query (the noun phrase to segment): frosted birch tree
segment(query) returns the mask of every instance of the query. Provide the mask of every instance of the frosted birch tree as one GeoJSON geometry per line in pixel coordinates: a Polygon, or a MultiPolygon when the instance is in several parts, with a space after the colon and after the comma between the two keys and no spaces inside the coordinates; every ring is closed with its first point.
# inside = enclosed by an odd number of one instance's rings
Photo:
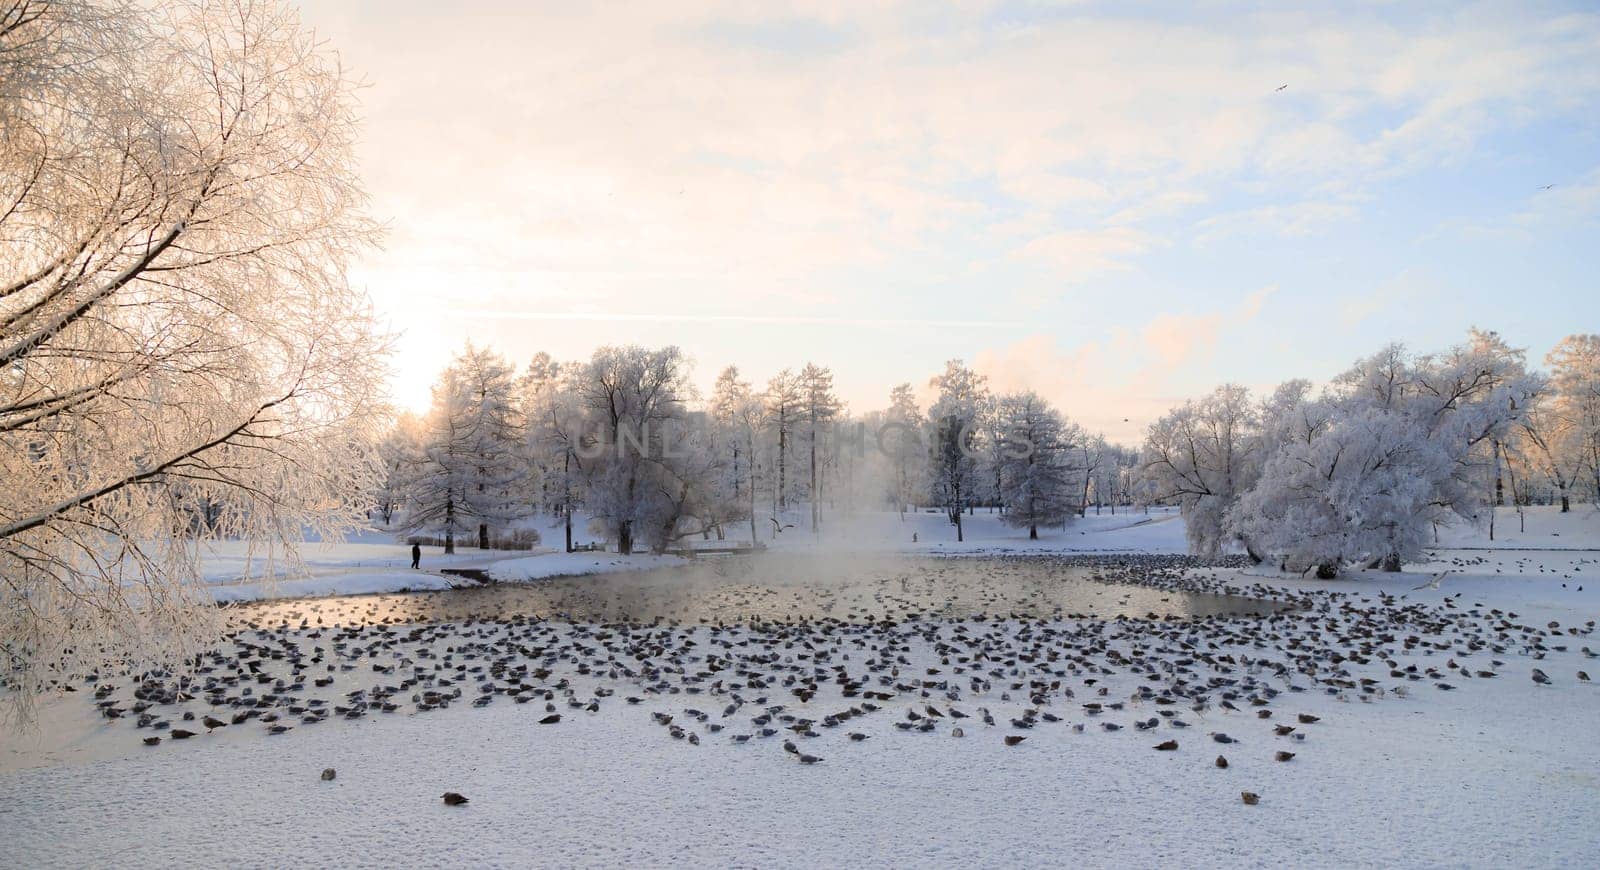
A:
{"type": "Polygon", "coordinates": [[[980,486],[978,430],[981,414],[989,395],[985,378],[970,369],[960,360],[949,360],[943,373],[932,378],[929,384],[937,390],[937,399],[927,412],[931,437],[929,465],[932,493],[936,502],[943,506],[950,521],[955,526],[958,541],[964,540],[962,513],[972,502],[975,490],[980,486]]]}
{"type": "Polygon", "coordinates": [[[762,425],[763,415],[760,401],[753,393],[750,383],[740,379],[738,367],[728,366],[720,375],[714,387],[711,403],[711,415],[715,426],[713,448],[721,451],[724,460],[718,484],[730,505],[730,515],[741,516],[748,521],[752,544],[757,538],[755,518],[756,468],[756,439],[762,425]]]}
{"type": "Polygon", "coordinates": [[[811,528],[813,533],[819,532],[821,492],[821,481],[819,475],[819,450],[825,449],[821,443],[827,434],[828,427],[843,409],[833,390],[833,375],[830,369],[807,362],[795,381],[799,397],[799,414],[803,424],[808,455],[809,483],[808,499],[810,504],[811,528]]]}
{"type": "Polygon", "coordinates": [[[1585,496],[1593,503],[1600,504],[1600,334],[1575,334],[1565,338],[1547,355],[1546,362],[1550,367],[1549,399],[1538,415],[1524,429],[1534,442],[1542,466],[1560,488],[1562,512],[1570,510],[1571,490],[1577,488],[1580,479],[1584,481],[1585,496]]]}
{"type": "Polygon", "coordinates": [[[677,347],[655,349],[629,346],[597,349],[579,381],[579,393],[587,418],[581,452],[586,472],[587,503],[596,521],[622,553],[632,553],[640,541],[658,551],[683,534],[683,520],[699,518],[702,524],[688,533],[698,533],[710,522],[706,505],[711,481],[717,474],[718,458],[704,437],[704,425],[693,425],[687,406],[693,394],[688,382],[688,362],[677,347]]]}
{"type": "Polygon", "coordinates": [[[385,414],[381,397],[383,341],[371,328],[368,300],[345,280],[350,254],[375,239],[351,156],[356,132],[352,81],[286,5],[270,2],[179,2],[157,9],[116,2],[0,0],[0,279],[0,681],[26,696],[60,674],[103,663],[183,655],[218,626],[197,570],[206,541],[225,537],[251,540],[259,572],[290,563],[305,529],[329,538],[363,523],[380,473],[372,454],[385,414]],[[214,521],[190,522],[198,509],[214,521]]]}
{"type": "MultiPolygon", "coordinates": [[[[770,379],[763,396],[766,417],[775,443],[773,466],[776,471],[773,494],[776,515],[787,509],[791,486],[788,461],[791,450],[792,437],[800,419],[802,396],[798,380],[791,370],[785,369],[770,379]]],[[[780,521],[780,517],[775,516],[774,522],[780,521]]]]}
{"type": "Polygon", "coordinates": [[[563,522],[565,552],[574,552],[574,512],[583,504],[587,471],[582,455],[587,419],[581,389],[587,367],[579,362],[551,363],[551,383],[540,393],[536,402],[524,408],[524,418],[530,449],[544,455],[546,491],[563,522]]]}
{"type": "MultiPolygon", "coordinates": [[[[1202,400],[1187,402],[1150,426],[1144,447],[1142,473],[1151,490],[1146,496],[1159,501],[1177,501],[1185,521],[1187,539],[1192,552],[1215,557],[1232,538],[1223,522],[1228,510],[1254,482],[1259,472],[1258,414],[1246,388],[1226,384],[1202,400]]],[[[1245,543],[1253,558],[1257,554],[1245,543]]]]}
{"type": "Polygon", "coordinates": [[[539,423],[550,416],[553,406],[560,402],[561,366],[547,353],[542,351],[535,354],[515,382],[514,402],[523,426],[519,454],[524,465],[523,491],[531,506],[537,509],[558,511],[561,504],[558,466],[564,461],[559,448],[551,444],[539,423]]]}
{"type": "Polygon", "coordinates": [[[877,446],[891,466],[892,495],[903,522],[907,508],[919,490],[928,450],[924,435],[924,422],[911,385],[907,383],[893,387],[890,397],[890,404],[878,433],[877,446]]]}

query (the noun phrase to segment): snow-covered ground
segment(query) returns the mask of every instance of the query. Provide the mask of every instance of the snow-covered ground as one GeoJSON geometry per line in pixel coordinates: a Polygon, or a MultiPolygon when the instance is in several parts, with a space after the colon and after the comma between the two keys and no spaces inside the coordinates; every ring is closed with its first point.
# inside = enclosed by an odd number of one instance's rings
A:
{"type": "MultiPolygon", "coordinates": [[[[1078,704],[1091,698],[1128,699],[1140,685],[1162,685],[1133,667],[1068,681],[1079,697],[1044,706],[1064,720],[1021,732],[1005,723],[1036,703],[1004,686],[958,703],[899,695],[882,711],[800,743],[824,761],[803,766],[778,746],[788,733],[738,746],[727,734],[749,730],[749,712],[718,718],[725,697],[650,691],[548,658],[575,698],[602,700],[598,713],[560,707],[561,723],[540,726],[544,704],[494,704],[333,720],[270,737],[252,723],[153,747],[140,746],[127,722],[102,723],[82,692],[44,705],[41,724],[82,735],[65,752],[29,757],[29,738],[10,733],[0,745],[0,850],[7,866],[335,865],[746,866],[1592,866],[1600,849],[1600,688],[1577,673],[1600,674],[1592,623],[1600,614],[1600,516],[1585,507],[1576,514],[1530,511],[1527,532],[1512,540],[1502,515],[1494,544],[1526,548],[1515,553],[1489,551],[1486,536],[1454,532],[1433,562],[1400,574],[1360,573],[1336,582],[1252,576],[1234,569],[1196,569],[1186,581],[1302,600],[1314,609],[1260,624],[1244,617],[1200,624],[1191,655],[1230,655],[1232,673],[1281,688],[1265,721],[1240,697],[1239,710],[1176,708],[1193,727],[1140,732],[1130,725],[1163,709],[1135,698],[1125,710],[1089,718],[1078,704]],[[1339,666],[1385,690],[1366,703],[1354,688],[1334,693],[1248,662],[1295,662],[1300,655],[1333,666],[1309,638],[1341,648],[1371,642],[1389,652],[1339,666]],[[893,724],[926,704],[993,709],[998,727],[962,719],[963,740],[944,718],[932,734],[904,733],[893,724]],[[671,713],[702,741],[673,740],[650,717],[671,713]],[[1392,654],[1397,665],[1438,673],[1416,680],[1393,678],[1380,657],[1392,654]],[[729,727],[718,734],[686,717],[695,706],[729,727]],[[1389,637],[1361,628],[1376,619],[1401,627],[1389,637]],[[447,789],[472,799],[464,808],[440,804],[447,789]],[[1520,640],[1474,648],[1471,640],[1495,634],[1520,640]],[[1273,734],[1278,724],[1295,725],[1303,740],[1273,734]],[[1558,536],[1561,552],[1525,549],[1558,536]],[[1225,731],[1239,742],[1215,744],[1208,733],[1225,731]],[[1179,741],[1176,752],[1153,751],[1165,738],[1179,741]],[[1245,790],[1261,795],[1258,807],[1240,802],[1245,790]],[[1000,737],[1016,733],[1028,740],[1008,747],[1000,737]],[[1529,679],[1538,667],[1552,685],[1529,679]]],[[[1055,534],[1037,545],[979,515],[969,525],[972,552],[1103,546],[1103,552],[1182,547],[1182,520],[1162,516],[1150,523],[1055,534]]],[[[907,678],[960,665],[909,624],[890,630],[911,641],[900,669],[907,678]]],[[[1123,649],[1155,655],[1176,628],[1110,625],[1123,649]]],[[[803,668],[807,649],[768,631],[737,629],[723,640],[764,644],[803,668]]],[[[806,716],[841,708],[837,695],[800,705],[777,684],[762,693],[806,716]]],[[[918,549],[938,553],[947,527],[933,515],[917,519],[918,549]]],[[[857,666],[871,651],[845,644],[816,667],[857,666]]],[[[569,652],[597,646],[593,629],[555,628],[569,652]]],[[[1005,620],[977,626],[1020,642],[1035,628],[1005,620]]],[[[567,557],[536,555],[519,559],[525,577],[567,557]]],[[[716,651],[709,629],[697,628],[695,650],[716,651]]]]}
{"type": "Polygon", "coordinates": [[[957,542],[955,530],[943,512],[926,510],[901,516],[894,512],[862,512],[846,516],[825,515],[818,534],[810,532],[808,513],[793,510],[783,520],[787,527],[773,540],[769,535],[771,524],[760,532],[763,543],[776,548],[816,548],[846,550],[890,550],[904,553],[1165,552],[1180,553],[1185,551],[1183,524],[1174,508],[1094,513],[1074,520],[1068,528],[1039,529],[1040,539],[1029,540],[1027,530],[1009,527],[1000,515],[981,508],[963,517],[963,541],[957,542]]]}
{"type": "Polygon", "coordinates": [[[1277,739],[1242,715],[1214,716],[1190,731],[1228,730],[1244,743],[1221,747],[1195,733],[1173,754],[1150,750],[1164,735],[1038,729],[1019,747],[1006,747],[998,729],[970,726],[965,740],[862,726],[872,739],[856,744],[833,732],[806,745],[826,761],[802,767],[775,745],[690,745],[667,738],[648,713],[694,706],[692,702],[610,710],[556,726],[538,726],[539,709],[506,704],[355,724],[335,723],[274,738],[201,741],[86,766],[24,771],[0,777],[0,822],[13,866],[589,866],[919,866],[1592,867],[1600,837],[1600,758],[1592,736],[1599,705],[1569,687],[1543,692],[1523,678],[1495,687],[1493,710],[1483,692],[1432,693],[1425,700],[1345,705],[1324,697],[1297,698],[1294,708],[1326,717],[1305,744],[1277,739]],[[470,797],[466,807],[443,807],[438,796],[448,789],[470,797]],[[1271,761],[1280,746],[1300,751],[1291,764],[1271,761]],[[1256,808],[1239,802],[1246,788],[1263,795],[1256,808]],[[335,782],[318,781],[324,766],[338,770],[335,782]],[[1229,757],[1229,770],[1212,766],[1217,754],[1229,757]]]}
{"type": "Polygon", "coordinates": [[[385,530],[366,530],[337,543],[307,542],[300,551],[304,571],[293,570],[281,563],[270,568],[242,542],[226,541],[210,545],[202,559],[202,575],[217,603],[232,603],[281,598],[298,598],[448,589],[463,582],[461,578],[444,575],[440,569],[479,569],[497,580],[516,581],[664,567],[681,562],[677,557],[640,554],[629,556],[603,552],[567,553],[546,547],[528,551],[481,550],[461,545],[455,554],[445,555],[438,546],[424,546],[419,570],[410,569],[410,547],[385,530]]]}

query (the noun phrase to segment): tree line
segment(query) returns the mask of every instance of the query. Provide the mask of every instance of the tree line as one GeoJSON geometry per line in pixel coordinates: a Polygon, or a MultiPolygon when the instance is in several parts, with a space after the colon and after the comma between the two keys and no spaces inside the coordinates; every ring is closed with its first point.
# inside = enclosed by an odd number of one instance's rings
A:
{"type": "Polygon", "coordinates": [[[1461,345],[1422,355],[1391,343],[1322,386],[1294,379],[1261,396],[1231,383],[1173,410],[1150,426],[1140,449],[1117,446],[1084,429],[1034,392],[995,394],[983,376],[956,359],[929,380],[930,405],[922,409],[911,383],[895,386],[884,409],[855,414],[835,395],[832,370],[813,363],[779,372],[757,388],[732,365],[721,371],[708,397],[691,386],[689,361],[678,348],[603,347],[587,361],[559,362],[540,352],[520,371],[491,349],[468,345],[441,374],[426,415],[402,415],[380,448],[384,482],[375,509],[381,523],[407,534],[437,535],[450,550],[463,539],[480,546],[528,542],[527,519],[539,515],[564,518],[565,546],[574,547],[574,516],[589,516],[595,533],[625,552],[665,549],[686,538],[770,540],[795,524],[819,532],[825,511],[939,509],[959,542],[965,538],[963,518],[984,507],[1036,539],[1040,529],[1063,527],[1088,510],[1166,504],[1181,508],[1191,551],[1210,556],[1237,550],[1288,569],[1332,576],[1352,564],[1398,570],[1452,522],[1494,524],[1492,506],[1594,502],[1600,490],[1600,337],[1574,334],[1547,355],[1548,374],[1530,369],[1525,354],[1492,332],[1473,330],[1461,345]]]}
{"type": "Polygon", "coordinates": [[[831,369],[813,363],[779,372],[758,389],[733,365],[721,371],[709,396],[699,396],[689,381],[689,361],[678,348],[602,347],[587,361],[559,362],[540,352],[520,372],[497,351],[468,344],[438,377],[426,415],[401,415],[380,449],[385,478],[374,509],[380,522],[405,534],[437,536],[449,551],[465,539],[481,547],[526,542],[526,520],[540,514],[564,519],[565,547],[573,548],[573,517],[581,511],[621,553],[646,548],[659,552],[689,537],[758,541],[778,536],[796,520],[814,533],[821,529],[825,509],[900,511],[936,506],[945,511],[959,541],[964,515],[985,507],[1037,538],[1039,528],[1062,526],[1087,509],[1132,505],[1137,455],[1087,432],[1034,393],[994,395],[983,377],[956,359],[930,381],[933,405],[920,409],[910,383],[895,387],[887,409],[854,416],[835,393],[831,369]]]}

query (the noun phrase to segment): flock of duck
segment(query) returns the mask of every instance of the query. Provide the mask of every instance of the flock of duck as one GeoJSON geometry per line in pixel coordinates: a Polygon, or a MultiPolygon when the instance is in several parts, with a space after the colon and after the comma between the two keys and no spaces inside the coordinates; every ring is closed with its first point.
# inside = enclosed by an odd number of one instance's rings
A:
{"type": "MultiPolygon", "coordinates": [[[[839,740],[889,739],[895,733],[992,740],[1017,748],[1039,729],[1146,734],[1155,752],[1213,743],[1220,754],[1204,763],[1225,769],[1229,751],[1266,752],[1278,762],[1291,762],[1322,720],[1295,700],[1313,692],[1363,704],[1521,674],[1547,686],[1588,681],[1581,660],[1597,657],[1585,641],[1596,625],[1532,624],[1514,613],[1449,596],[1431,604],[1404,596],[1240,585],[1195,568],[1218,566],[1180,555],[994,557],[983,561],[999,575],[1021,568],[1031,577],[1069,569],[1126,605],[1132,587],[1171,597],[1232,595],[1252,602],[1244,611],[1201,615],[1065,612],[1039,584],[1013,584],[951,614],[949,584],[909,582],[905,576],[878,578],[859,598],[788,618],[596,620],[563,614],[474,615],[448,622],[406,622],[373,604],[335,613],[314,600],[233,612],[234,630],[222,645],[177,671],[88,676],[84,683],[102,717],[124,723],[145,745],[204,738],[208,732],[252,728],[276,736],[330,721],[432,713],[452,706],[529,705],[529,727],[562,727],[614,707],[643,706],[666,741],[740,749],[769,744],[799,765],[823,763],[830,732],[839,740]]],[[[940,560],[930,560],[911,574],[938,573],[940,560]]],[[[756,589],[747,597],[768,602],[774,591],[756,589]]]]}

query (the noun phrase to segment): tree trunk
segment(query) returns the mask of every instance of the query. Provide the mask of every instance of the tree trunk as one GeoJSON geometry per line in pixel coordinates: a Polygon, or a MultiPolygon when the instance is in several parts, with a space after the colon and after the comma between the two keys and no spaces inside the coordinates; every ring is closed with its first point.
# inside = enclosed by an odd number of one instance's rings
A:
{"type": "Polygon", "coordinates": [[[618,533],[618,552],[627,556],[633,552],[633,540],[631,526],[631,522],[624,521],[619,524],[618,533]]]}
{"type": "Polygon", "coordinates": [[[478,546],[480,550],[485,550],[489,549],[489,540],[488,527],[486,523],[480,523],[478,529],[478,546]]]}
{"type": "Polygon", "coordinates": [[[449,555],[454,553],[454,540],[453,536],[454,518],[453,491],[447,494],[447,499],[445,517],[445,530],[446,534],[445,543],[445,554],[449,555]]]}
{"type": "Polygon", "coordinates": [[[818,488],[816,454],[816,433],[815,424],[813,421],[809,449],[809,463],[811,514],[811,530],[815,535],[819,529],[819,512],[820,504],[818,488]]]}
{"type": "Polygon", "coordinates": [[[1030,525],[1029,530],[1029,534],[1030,540],[1037,540],[1038,538],[1037,525],[1030,525]]]}
{"type": "Polygon", "coordinates": [[[1492,445],[1494,464],[1494,506],[1504,506],[1501,454],[1501,446],[1499,440],[1493,440],[1492,445]]]}
{"type": "Polygon", "coordinates": [[[565,517],[565,551],[569,553],[574,552],[573,541],[573,533],[570,506],[563,510],[565,517]]]}
{"type": "Polygon", "coordinates": [[[1338,572],[1338,567],[1336,563],[1320,563],[1316,569],[1316,575],[1317,579],[1328,580],[1336,579],[1338,572]]]}
{"type": "Polygon", "coordinates": [[[1391,553],[1387,555],[1383,558],[1381,567],[1383,572],[1393,573],[1397,573],[1401,571],[1401,561],[1399,555],[1391,553]]]}
{"type": "Polygon", "coordinates": [[[787,434],[785,427],[780,420],[778,452],[778,485],[775,499],[780,510],[787,509],[786,490],[786,456],[787,434]]]}

